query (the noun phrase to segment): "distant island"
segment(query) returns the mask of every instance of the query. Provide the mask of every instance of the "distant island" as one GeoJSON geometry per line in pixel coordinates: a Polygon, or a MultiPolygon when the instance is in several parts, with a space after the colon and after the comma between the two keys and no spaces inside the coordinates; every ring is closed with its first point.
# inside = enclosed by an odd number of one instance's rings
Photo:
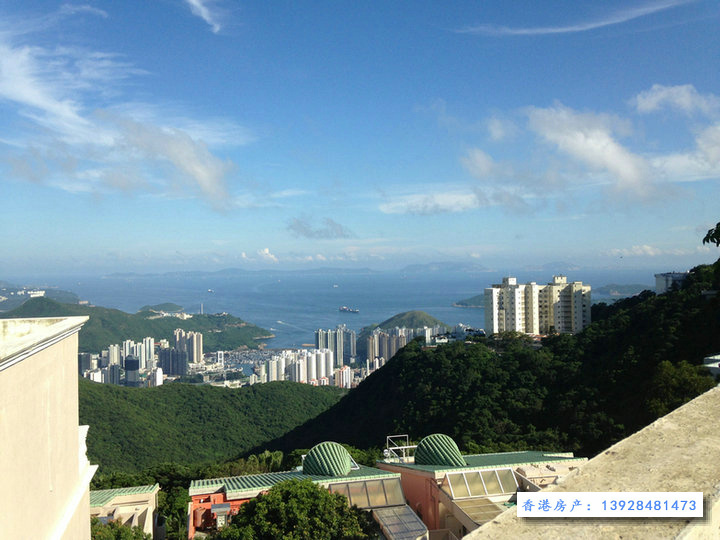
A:
{"type": "Polygon", "coordinates": [[[183,307],[173,303],[160,303],[162,304],[152,305],[153,306],[147,305],[142,307],[137,311],[141,312],[148,311],[157,312],[174,313],[178,313],[183,311],[183,307]]]}
{"type": "Polygon", "coordinates": [[[18,286],[4,281],[0,281],[0,312],[7,311],[17,308],[31,298],[46,297],[62,303],[74,304],[78,304],[80,300],[78,296],[74,293],[55,288],[44,287],[40,286],[35,287],[29,286],[18,286]]]}
{"type": "MultiPolygon", "coordinates": [[[[155,311],[141,311],[136,314],[129,314],[116,309],[73,304],[60,303],[45,297],[38,297],[30,299],[12,311],[0,314],[0,318],[20,318],[74,316],[89,316],[89,320],[82,328],[79,335],[79,352],[96,353],[111,344],[121,343],[128,339],[138,341],[147,336],[153,336],[159,339],[172,339],[173,331],[178,328],[188,331],[202,332],[204,337],[204,348],[208,352],[241,348],[256,349],[262,345],[261,340],[275,337],[271,332],[226,313],[207,315],[196,314],[184,318],[172,316],[168,317],[159,316],[155,311]]],[[[160,304],[165,305],[180,307],[174,304],[160,304]]]]}

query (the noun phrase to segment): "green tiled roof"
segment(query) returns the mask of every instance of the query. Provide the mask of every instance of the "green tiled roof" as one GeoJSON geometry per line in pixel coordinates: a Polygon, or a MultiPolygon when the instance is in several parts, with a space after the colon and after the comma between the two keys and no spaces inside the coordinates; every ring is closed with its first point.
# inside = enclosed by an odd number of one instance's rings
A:
{"type": "Polygon", "coordinates": [[[103,506],[108,503],[114,498],[120,496],[146,494],[160,489],[157,483],[153,485],[138,486],[90,491],[90,507],[98,507],[103,506]]]}
{"type": "Polygon", "coordinates": [[[466,463],[453,439],[446,435],[442,434],[431,434],[422,439],[415,449],[415,463],[419,465],[424,465],[454,467],[465,467],[466,463]]]}
{"type": "Polygon", "coordinates": [[[294,479],[310,479],[317,484],[328,484],[382,478],[390,478],[399,476],[399,474],[360,465],[358,470],[351,470],[347,475],[337,476],[308,475],[300,471],[291,471],[259,474],[221,478],[197,480],[191,482],[189,490],[189,496],[213,493],[224,491],[228,499],[250,498],[256,496],[259,492],[264,491],[283,481],[294,479]]]}
{"type": "Polygon", "coordinates": [[[350,471],[352,467],[351,459],[347,450],[339,444],[334,442],[323,442],[314,446],[306,456],[303,462],[303,473],[307,475],[336,476],[346,476],[350,471]]]}
{"type": "Polygon", "coordinates": [[[435,465],[426,465],[414,463],[404,463],[385,461],[384,462],[394,466],[403,467],[435,473],[449,471],[467,471],[481,469],[489,469],[501,467],[514,467],[539,463],[550,463],[571,462],[578,463],[587,461],[587,458],[573,457],[572,453],[562,453],[538,451],[520,451],[516,452],[508,452],[472,455],[464,455],[463,457],[467,465],[459,466],[435,465]]]}

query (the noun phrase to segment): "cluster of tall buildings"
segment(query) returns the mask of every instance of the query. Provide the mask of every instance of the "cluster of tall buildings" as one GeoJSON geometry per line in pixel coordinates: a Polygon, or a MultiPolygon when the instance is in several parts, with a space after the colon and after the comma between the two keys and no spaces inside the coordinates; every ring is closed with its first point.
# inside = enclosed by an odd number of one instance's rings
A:
{"type": "Polygon", "coordinates": [[[304,349],[291,349],[281,350],[267,361],[259,366],[259,373],[251,376],[250,384],[285,380],[318,386],[337,386],[350,389],[353,381],[354,375],[350,367],[335,361],[335,353],[327,348],[310,350],[304,349]]]}
{"type": "Polygon", "coordinates": [[[119,344],[113,344],[99,354],[82,353],[78,354],[78,370],[81,375],[95,382],[120,385],[135,386],[146,384],[150,386],[162,385],[163,375],[188,375],[188,364],[200,362],[203,358],[203,335],[199,332],[188,332],[176,328],[173,337],[172,347],[168,340],[163,339],[156,343],[154,337],[146,337],[140,342],[126,340],[119,344]],[[141,373],[147,376],[143,382],[141,373]]]}
{"type": "Polygon", "coordinates": [[[432,338],[446,331],[444,327],[437,325],[432,327],[412,328],[400,327],[384,330],[379,328],[375,329],[367,339],[367,359],[370,360],[381,358],[388,360],[394,356],[399,350],[416,337],[423,337],[428,345],[432,342],[432,338]]]}
{"type": "Polygon", "coordinates": [[[553,276],[553,281],[544,286],[533,282],[518,285],[516,277],[504,277],[502,284],[495,284],[484,290],[485,308],[485,330],[488,335],[508,331],[514,331],[536,335],[552,333],[577,333],[590,324],[591,318],[591,287],[579,281],[568,282],[566,276],[553,276]]]}
{"type": "Polygon", "coordinates": [[[319,329],[315,331],[315,347],[318,349],[328,349],[332,351],[340,366],[353,362],[357,355],[356,347],[357,343],[356,332],[347,328],[346,324],[341,324],[335,329],[329,329],[327,330],[319,329]]]}

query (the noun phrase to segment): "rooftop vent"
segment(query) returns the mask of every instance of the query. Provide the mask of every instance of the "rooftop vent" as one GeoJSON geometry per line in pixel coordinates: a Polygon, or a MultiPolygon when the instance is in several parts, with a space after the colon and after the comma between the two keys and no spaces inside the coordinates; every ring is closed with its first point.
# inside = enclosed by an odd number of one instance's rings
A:
{"type": "Polygon", "coordinates": [[[338,443],[334,442],[322,442],[313,447],[308,453],[305,458],[302,466],[304,474],[309,475],[332,476],[347,476],[353,467],[353,462],[350,455],[345,448],[338,443]]]}
{"type": "Polygon", "coordinates": [[[466,467],[467,465],[453,439],[446,435],[442,434],[431,434],[422,439],[415,450],[415,465],[427,465],[457,467],[466,467]]]}

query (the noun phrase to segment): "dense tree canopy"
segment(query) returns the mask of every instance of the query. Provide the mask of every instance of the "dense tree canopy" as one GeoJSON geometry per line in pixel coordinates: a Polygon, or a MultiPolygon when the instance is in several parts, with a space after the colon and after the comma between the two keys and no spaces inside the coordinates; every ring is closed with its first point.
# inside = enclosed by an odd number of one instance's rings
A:
{"type": "Polygon", "coordinates": [[[700,365],[704,356],[720,352],[720,296],[706,292],[720,289],[720,262],[692,269],[682,288],[659,296],[650,291],[593,311],[599,318],[578,335],[554,335],[544,340],[541,349],[520,335],[504,334],[477,344],[455,343],[428,349],[415,342],[409,344],[388,363],[322,415],[265,446],[287,451],[332,438],[363,448],[383,446],[387,434],[408,433],[415,439],[434,432],[447,433],[468,451],[498,451],[530,448],[573,451],[589,457],[712,387],[716,383],[700,365]]]}
{"type": "Polygon", "coordinates": [[[345,391],[334,387],[317,387],[289,382],[276,382],[234,389],[173,383],[154,388],[128,388],[79,380],[80,423],[90,426],[87,442],[90,461],[99,465],[101,472],[123,471],[132,472],[166,462],[188,465],[228,459],[248,453],[251,449],[300,425],[337,402],[345,391]]]}
{"type": "Polygon", "coordinates": [[[307,479],[305,480],[289,480],[272,487],[265,495],[260,495],[242,506],[230,525],[216,534],[214,538],[224,540],[275,540],[281,538],[289,540],[330,540],[352,538],[368,538],[367,532],[371,527],[371,520],[365,513],[355,508],[349,508],[346,497],[333,493],[307,479]]]}

